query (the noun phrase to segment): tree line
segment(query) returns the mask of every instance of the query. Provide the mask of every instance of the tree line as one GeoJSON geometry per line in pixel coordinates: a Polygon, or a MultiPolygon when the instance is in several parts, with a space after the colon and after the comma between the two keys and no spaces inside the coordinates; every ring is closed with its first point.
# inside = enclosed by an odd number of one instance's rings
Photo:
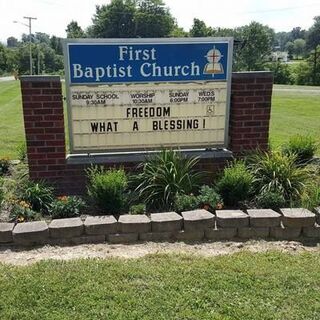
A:
{"type": "MultiPolygon", "coordinates": [[[[320,16],[315,17],[313,25],[306,31],[297,26],[289,32],[275,32],[272,28],[257,22],[252,22],[247,25],[235,28],[224,28],[207,26],[203,20],[195,18],[192,27],[187,31],[178,26],[168,7],[160,0],[112,0],[110,4],[97,6],[92,19],[92,24],[84,30],[76,21],[71,21],[66,28],[67,38],[142,38],[165,37],[221,37],[232,36],[235,40],[233,66],[234,71],[270,70],[275,73],[275,82],[320,85],[320,16]],[[291,59],[303,59],[301,63],[291,66],[280,61],[271,61],[271,52],[278,51],[286,51],[291,59]]],[[[50,36],[44,33],[37,33],[31,36],[34,74],[43,73],[63,72],[63,63],[61,38],[50,36]]],[[[7,39],[7,46],[0,45],[0,73],[11,73],[15,71],[21,74],[29,73],[29,35],[23,35],[21,41],[11,37],[7,39]]]]}

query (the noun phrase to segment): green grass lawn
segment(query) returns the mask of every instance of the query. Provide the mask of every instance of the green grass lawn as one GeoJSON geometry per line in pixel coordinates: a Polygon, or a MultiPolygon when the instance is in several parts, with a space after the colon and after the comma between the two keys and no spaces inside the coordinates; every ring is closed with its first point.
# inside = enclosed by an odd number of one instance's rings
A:
{"type": "Polygon", "coordinates": [[[320,91],[319,87],[314,87],[292,86],[292,90],[286,90],[290,86],[276,86],[273,95],[270,134],[270,139],[272,147],[277,147],[287,141],[292,135],[299,134],[312,136],[318,142],[318,149],[317,153],[320,154],[320,91]]]}
{"type": "Polygon", "coordinates": [[[24,141],[24,131],[22,110],[21,103],[20,81],[9,81],[7,82],[0,82],[0,158],[3,157],[16,158],[17,154],[17,146],[24,141]]]}
{"type": "Polygon", "coordinates": [[[100,260],[47,261],[24,267],[0,265],[0,319],[43,319],[91,319],[140,319],[179,319],[212,320],[217,319],[262,320],[266,319],[275,320],[314,320],[319,319],[320,309],[320,253],[288,254],[277,252],[270,252],[261,254],[245,253],[209,258],[181,255],[154,255],[139,259],[123,260],[118,259],[100,260]]]}
{"type": "MultiPolygon", "coordinates": [[[[288,140],[290,136],[297,134],[310,135],[316,139],[319,145],[318,150],[318,154],[320,154],[320,92],[319,87],[291,86],[274,86],[282,90],[274,90],[273,96],[270,135],[271,144],[276,147],[288,140]],[[295,90],[287,91],[288,87],[295,90]],[[313,91],[318,90],[318,92],[313,91]]],[[[0,157],[17,158],[17,147],[24,139],[24,132],[19,81],[0,82],[0,157]]]]}

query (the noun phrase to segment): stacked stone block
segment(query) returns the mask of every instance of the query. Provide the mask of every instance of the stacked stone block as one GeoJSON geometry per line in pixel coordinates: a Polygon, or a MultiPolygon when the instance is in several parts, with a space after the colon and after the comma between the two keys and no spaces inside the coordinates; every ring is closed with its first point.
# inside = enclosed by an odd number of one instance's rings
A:
{"type": "Polygon", "coordinates": [[[320,227],[316,221],[318,216],[309,210],[301,208],[283,208],[279,213],[269,209],[251,209],[246,212],[239,210],[218,210],[213,214],[205,210],[197,210],[182,212],[181,215],[175,212],[154,213],[149,216],[145,215],[121,215],[117,220],[113,215],[103,216],[88,216],[84,220],[80,218],[54,219],[48,224],[44,221],[29,222],[16,224],[10,223],[0,223],[0,245],[20,245],[24,246],[50,244],[72,244],[108,242],[113,244],[120,243],[131,243],[139,241],[200,241],[207,240],[216,241],[225,240],[258,239],[293,240],[301,238],[307,239],[320,240],[320,227]]]}

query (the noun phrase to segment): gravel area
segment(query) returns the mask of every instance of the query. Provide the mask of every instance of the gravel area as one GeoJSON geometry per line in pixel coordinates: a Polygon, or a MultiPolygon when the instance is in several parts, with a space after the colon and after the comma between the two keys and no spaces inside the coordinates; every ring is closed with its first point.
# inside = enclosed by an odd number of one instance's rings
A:
{"type": "Polygon", "coordinates": [[[127,245],[123,244],[116,245],[106,244],[88,244],[73,246],[46,246],[28,249],[0,246],[0,263],[16,265],[28,265],[43,260],[53,259],[60,260],[65,260],[89,258],[97,258],[106,259],[114,257],[128,259],[133,259],[142,257],[149,254],[154,254],[165,253],[176,254],[181,253],[198,255],[208,257],[222,255],[231,254],[245,250],[252,252],[265,252],[271,250],[278,250],[291,253],[298,253],[306,251],[320,253],[320,243],[303,243],[295,241],[276,241],[253,240],[244,242],[229,241],[225,242],[189,243],[178,242],[174,243],[165,243],[167,242],[158,243],[150,242],[127,245]]]}

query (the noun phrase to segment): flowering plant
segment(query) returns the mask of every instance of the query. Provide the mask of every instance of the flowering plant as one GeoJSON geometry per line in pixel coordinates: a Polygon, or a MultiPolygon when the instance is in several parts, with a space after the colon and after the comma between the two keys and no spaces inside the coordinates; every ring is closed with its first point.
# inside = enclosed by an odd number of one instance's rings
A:
{"type": "Polygon", "coordinates": [[[65,195],[59,197],[52,202],[49,211],[50,215],[54,218],[63,218],[74,217],[79,216],[82,209],[84,208],[85,204],[83,200],[79,197],[75,196],[65,196],[65,195]]]}

